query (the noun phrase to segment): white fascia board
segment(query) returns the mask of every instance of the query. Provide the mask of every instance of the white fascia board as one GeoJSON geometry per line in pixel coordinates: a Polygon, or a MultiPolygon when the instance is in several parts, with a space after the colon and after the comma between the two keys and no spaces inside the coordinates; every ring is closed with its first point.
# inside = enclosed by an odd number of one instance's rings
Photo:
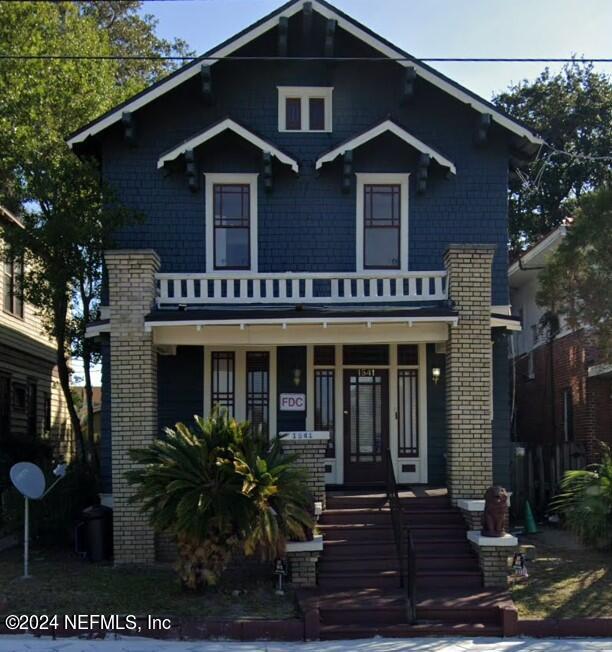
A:
{"type": "Polygon", "coordinates": [[[299,166],[296,160],[290,157],[275,147],[271,144],[229,118],[227,118],[222,121],[205,130],[196,136],[182,143],[170,151],[161,156],[157,163],[157,168],[161,169],[166,163],[175,159],[189,150],[199,146],[226,130],[232,131],[264,152],[269,153],[283,163],[290,166],[293,171],[299,173],[299,166]]]}
{"type": "Polygon", "coordinates": [[[91,325],[86,327],[85,336],[87,338],[91,338],[96,337],[104,333],[111,333],[111,327],[110,323],[91,325]]]}
{"type": "Polygon", "coordinates": [[[505,328],[506,330],[519,332],[522,331],[522,326],[520,322],[513,319],[505,319],[501,317],[491,317],[491,328],[498,327],[505,328]]]}
{"type": "MultiPolygon", "coordinates": [[[[178,86],[198,73],[201,65],[212,65],[221,57],[229,56],[238,49],[260,36],[277,25],[280,16],[290,17],[301,11],[306,0],[299,0],[293,5],[280,10],[274,14],[267,20],[216,50],[207,54],[215,59],[199,59],[179,73],[173,76],[86,128],[76,134],[66,142],[71,147],[98,133],[121,119],[123,112],[132,112],[141,108],[158,97],[178,86]]],[[[544,141],[530,131],[476,98],[450,83],[435,73],[421,66],[415,61],[397,61],[403,67],[413,67],[419,76],[435,86],[481,113],[490,115],[501,126],[536,145],[543,145],[544,141]]],[[[406,53],[391,47],[338,14],[332,9],[323,5],[316,0],[312,0],[313,9],[326,18],[335,19],[340,27],[388,57],[396,58],[406,57],[406,53]]]]}
{"type": "Polygon", "coordinates": [[[385,120],[385,121],[350,140],[343,143],[334,149],[320,157],[316,162],[316,169],[320,169],[323,164],[332,161],[349,150],[355,149],[386,132],[390,132],[419,151],[427,154],[439,164],[444,167],[447,167],[454,174],[456,174],[456,168],[454,164],[435,150],[411,134],[391,120],[385,120]]]}
{"type": "Polygon", "coordinates": [[[508,277],[511,278],[520,272],[527,271],[521,265],[527,267],[535,261],[539,257],[544,254],[554,251],[558,246],[567,233],[567,226],[561,225],[524,254],[508,268],[508,277]]]}
{"type": "MultiPolygon", "coordinates": [[[[490,106],[478,100],[437,75],[433,72],[423,67],[416,62],[403,60],[398,62],[405,67],[413,67],[418,75],[430,83],[462,102],[469,105],[477,111],[483,114],[490,114],[497,123],[511,131],[520,137],[528,139],[532,144],[543,145],[544,141],[511,119],[498,112],[490,106]]],[[[369,34],[351,21],[345,19],[330,8],[326,7],[316,0],[312,0],[313,9],[325,17],[336,19],[338,26],[390,58],[399,58],[406,57],[406,53],[390,46],[369,34]]]]}
{"type": "Polygon", "coordinates": [[[459,318],[455,316],[427,317],[414,316],[410,317],[321,317],[310,318],[296,318],[240,319],[204,320],[185,320],[145,321],[145,331],[150,333],[153,328],[183,326],[241,326],[277,325],[281,326],[285,325],[316,324],[348,324],[405,323],[409,325],[416,323],[446,323],[456,327],[459,318]]]}

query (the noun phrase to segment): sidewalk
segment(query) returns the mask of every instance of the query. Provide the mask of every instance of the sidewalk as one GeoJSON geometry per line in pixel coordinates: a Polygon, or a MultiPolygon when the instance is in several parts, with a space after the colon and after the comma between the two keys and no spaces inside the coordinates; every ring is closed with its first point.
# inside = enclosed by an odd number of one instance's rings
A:
{"type": "Polygon", "coordinates": [[[91,641],[75,639],[58,639],[54,641],[49,638],[38,639],[28,636],[0,636],[0,652],[477,652],[610,652],[612,648],[612,639],[600,639],[561,640],[553,639],[434,639],[430,638],[410,639],[376,639],[348,641],[328,641],[305,643],[284,643],[262,642],[245,643],[223,642],[192,642],[158,641],[141,638],[131,638],[91,641]]]}

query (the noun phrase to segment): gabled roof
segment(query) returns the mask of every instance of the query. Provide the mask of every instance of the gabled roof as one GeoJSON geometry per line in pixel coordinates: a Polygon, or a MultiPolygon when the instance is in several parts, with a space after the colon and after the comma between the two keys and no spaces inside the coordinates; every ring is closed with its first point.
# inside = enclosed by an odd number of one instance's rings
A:
{"type": "Polygon", "coordinates": [[[313,10],[328,19],[335,19],[339,27],[378,51],[384,56],[392,58],[402,58],[397,64],[407,67],[412,67],[419,76],[461,102],[467,104],[480,113],[491,115],[493,121],[534,146],[542,145],[543,141],[531,131],[487,101],[478,96],[389,42],[324,0],[290,0],[290,1],[211,50],[96,119],[70,135],[67,141],[71,147],[102,131],[120,120],[123,113],[136,111],[199,73],[202,65],[213,65],[221,58],[229,56],[237,50],[276,26],[280,17],[290,17],[300,12],[306,3],[310,3],[313,10]]]}
{"type": "Polygon", "coordinates": [[[319,157],[316,162],[316,169],[318,169],[325,163],[332,161],[349,150],[357,148],[386,132],[390,132],[419,151],[428,155],[440,165],[449,169],[451,173],[456,174],[456,168],[453,163],[435,150],[411,134],[392,120],[387,119],[371,128],[345,141],[337,146],[333,149],[319,157]]]}
{"type": "Polygon", "coordinates": [[[546,263],[551,254],[555,252],[567,234],[567,226],[562,224],[552,231],[525,252],[510,265],[508,271],[508,277],[510,286],[514,288],[519,287],[528,281],[536,277],[538,273],[546,263]]]}
{"type": "Polygon", "coordinates": [[[239,124],[230,118],[225,118],[186,140],[162,155],[157,162],[158,169],[163,167],[166,163],[175,159],[186,152],[199,146],[223,132],[229,130],[235,133],[264,152],[270,154],[275,157],[281,162],[290,166],[293,171],[299,173],[299,166],[297,161],[268,141],[262,138],[245,127],[239,124]]]}

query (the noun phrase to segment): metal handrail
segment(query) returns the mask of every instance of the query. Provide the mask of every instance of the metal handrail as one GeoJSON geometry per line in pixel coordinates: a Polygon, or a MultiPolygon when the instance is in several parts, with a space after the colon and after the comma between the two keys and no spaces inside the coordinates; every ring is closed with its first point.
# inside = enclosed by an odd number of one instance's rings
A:
{"type": "Polygon", "coordinates": [[[408,621],[413,624],[416,620],[416,569],[414,544],[411,531],[406,527],[398,491],[390,449],[386,449],[386,491],[391,517],[397,556],[400,570],[400,586],[406,591],[406,602],[408,621]]]}

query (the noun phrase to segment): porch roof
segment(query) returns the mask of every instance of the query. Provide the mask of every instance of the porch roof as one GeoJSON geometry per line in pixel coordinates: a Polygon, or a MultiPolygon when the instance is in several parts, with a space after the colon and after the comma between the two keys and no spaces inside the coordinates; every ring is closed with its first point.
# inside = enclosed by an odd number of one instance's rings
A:
{"type": "Polygon", "coordinates": [[[154,310],[145,317],[146,327],[169,325],[200,325],[297,323],[301,324],[316,323],[365,323],[425,321],[451,323],[456,323],[458,316],[457,312],[443,305],[412,306],[408,308],[390,307],[383,304],[371,304],[367,306],[328,307],[324,306],[266,306],[231,308],[224,306],[212,306],[208,308],[184,309],[170,309],[154,310]]]}

